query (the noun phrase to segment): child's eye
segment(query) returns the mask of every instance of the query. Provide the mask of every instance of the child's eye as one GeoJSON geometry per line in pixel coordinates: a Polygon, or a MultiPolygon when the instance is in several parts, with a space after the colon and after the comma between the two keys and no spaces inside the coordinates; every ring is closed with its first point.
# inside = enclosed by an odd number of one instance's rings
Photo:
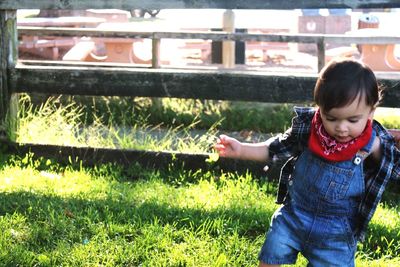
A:
{"type": "Polygon", "coordinates": [[[331,118],[326,118],[327,121],[335,121],[337,119],[331,118]]]}
{"type": "Polygon", "coordinates": [[[357,120],[349,120],[350,123],[357,123],[359,121],[357,120]]]}

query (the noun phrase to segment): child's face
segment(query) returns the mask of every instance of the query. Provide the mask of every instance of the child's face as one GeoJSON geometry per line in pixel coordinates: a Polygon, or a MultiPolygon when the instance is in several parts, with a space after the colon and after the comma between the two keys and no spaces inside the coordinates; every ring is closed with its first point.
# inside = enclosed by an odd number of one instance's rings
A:
{"type": "Polygon", "coordinates": [[[368,120],[373,118],[375,108],[366,104],[364,97],[359,101],[360,97],[357,97],[352,103],[346,106],[338,108],[333,108],[327,112],[321,109],[321,114],[322,122],[328,134],[332,137],[339,142],[347,142],[359,136],[364,130],[368,120]]]}

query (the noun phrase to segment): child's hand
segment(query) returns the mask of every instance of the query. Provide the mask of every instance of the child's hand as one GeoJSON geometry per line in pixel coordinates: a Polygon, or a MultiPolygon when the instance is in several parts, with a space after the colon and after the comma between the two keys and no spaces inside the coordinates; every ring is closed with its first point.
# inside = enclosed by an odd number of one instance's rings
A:
{"type": "Polygon", "coordinates": [[[392,129],[387,130],[389,131],[389,132],[394,138],[396,142],[396,145],[399,149],[400,147],[400,130],[392,129]]]}
{"type": "Polygon", "coordinates": [[[242,145],[237,139],[224,135],[220,135],[220,136],[217,141],[217,143],[214,147],[217,151],[219,155],[219,156],[223,157],[236,158],[240,158],[242,145]]]}

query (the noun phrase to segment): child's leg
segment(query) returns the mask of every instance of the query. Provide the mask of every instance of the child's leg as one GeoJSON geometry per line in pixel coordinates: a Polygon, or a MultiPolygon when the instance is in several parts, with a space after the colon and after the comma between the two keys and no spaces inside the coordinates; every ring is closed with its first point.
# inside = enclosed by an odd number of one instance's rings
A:
{"type": "Polygon", "coordinates": [[[276,211],[272,217],[272,221],[265,240],[258,257],[260,264],[259,266],[279,266],[282,264],[294,264],[301,247],[301,241],[297,235],[297,220],[293,218],[293,214],[290,208],[286,206],[283,206],[276,211]]]}
{"type": "Polygon", "coordinates": [[[354,267],[354,260],[357,247],[357,242],[354,236],[350,222],[346,218],[340,217],[316,217],[308,242],[308,245],[303,252],[303,254],[309,262],[309,266],[339,266],[354,267]]]}

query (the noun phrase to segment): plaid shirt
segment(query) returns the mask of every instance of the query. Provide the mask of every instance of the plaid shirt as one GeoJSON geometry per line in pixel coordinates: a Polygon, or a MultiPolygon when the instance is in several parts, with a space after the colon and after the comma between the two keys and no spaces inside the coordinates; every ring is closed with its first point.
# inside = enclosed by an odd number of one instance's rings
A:
{"type": "MultiPolygon", "coordinates": [[[[364,240],[368,225],[381,199],[382,195],[389,180],[400,180],[400,152],[395,146],[395,142],[392,136],[378,122],[374,121],[373,127],[381,141],[383,152],[379,167],[376,164],[373,169],[365,168],[364,172],[367,183],[366,190],[359,208],[359,228],[357,229],[356,236],[358,240],[364,240]]],[[[268,139],[270,157],[273,162],[286,161],[282,167],[280,177],[277,198],[277,204],[285,203],[288,195],[287,183],[292,177],[293,168],[298,157],[307,146],[310,133],[311,121],[316,110],[308,107],[295,107],[296,116],[292,119],[292,126],[284,133],[268,139]]]]}

